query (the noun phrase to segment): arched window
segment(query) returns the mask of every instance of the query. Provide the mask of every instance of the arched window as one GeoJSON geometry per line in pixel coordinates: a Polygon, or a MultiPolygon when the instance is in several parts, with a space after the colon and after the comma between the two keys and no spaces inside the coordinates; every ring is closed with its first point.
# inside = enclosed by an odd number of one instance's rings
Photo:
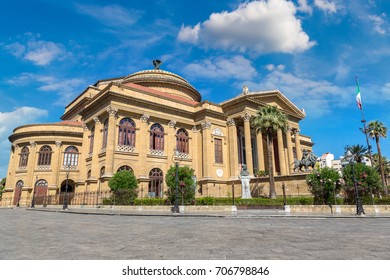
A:
{"type": "Polygon", "coordinates": [[[164,179],[162,170],[158,168],[155,168],[151,170],[149,174],[149,180],[150,178],[148,190],[149,197],[155,197],[162,198],[163,196],[163,185],[164,179]]]}
{"type": "Polygon", "coordinates": [[[63,165],[66,166],[77,166],[78,164],[78,160],[79,154],[78,149],[74,146],[69,146],[65,149],[63,165]]]}
{"type": "Polygon", "coordinates": [[[27,167],[28,160],[29,154],[29,149],[27,147],[23,147],[21,151],[20,156],[19,167],[27,167]]]}
{"type": "Polygon", "coordinates": [[[24,185],[24,182],[22,180],[18,180],[20,181],[17,181],[15,190],[14,191],[14,196],[13,205],[19,205],[20,197],[21,199],[22,189],[24,185]]]}
{"type": "Polygon", "coordinates": [[[150,149],[153,150],[158,150],[163,151],[164,149],[164,130],[162,126],[160,124],[156,123],[152,125],[150,131],[150,149]]]}
{"type": "Polygon", "coordinates": [[[118,144],[124,146],[129,146],[134,147],[135,145],[135,124],[133,120],[129,118],[125,118],[120,121],[119,127],[119,131],[118,144]]]}
{"type": "Polygon", "coordinates": [[[38,165],[49,165],[51,164],[52,150],[50,146],[46,145],[44,146],[42,146],[39,152],[38,165]]]}
{"type": "Polygon", "coordinates": [[[100,170],[100,177],[102,177],[105,173],[105,166],[103,166],[100,170]]]}
{"type": "Polygon", "coordinates": [[[122,171],[129,171],[134,173],[132,168],[130,166],[124,165],[125,166],[120,166],[122,167],[118,168],[117,172],[122,171]]]}
{"type": "Polygon", "coordinates": [[[189,141],[188,132],[184,129],[182,128],[178,130],[176,136],[176,150],[181,153],[185,153],[188,154],[189,152],[189,141]]]}
{"type": "Polygon", "coordinates": [[[102,136],[103,137],[102,142],[102,149],[105,149],[107,147],[107,143],[108,129],[108,119],[106,119],[103,125],[102,136]]]}
{"type": "Polygon", "coordinates": [[[95,127],[93,127],[90,132],[90,137],[89,135],[90,140],[89,151],[90,154],[93,153],[94,141],[95,131],[95,127]]]}

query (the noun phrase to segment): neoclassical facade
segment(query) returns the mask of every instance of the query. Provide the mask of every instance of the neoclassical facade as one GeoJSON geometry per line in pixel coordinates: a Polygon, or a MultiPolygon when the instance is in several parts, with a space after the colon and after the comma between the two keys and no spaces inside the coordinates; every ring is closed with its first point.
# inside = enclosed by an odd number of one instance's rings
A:
{"type": "Polygon", "coordinates": [[[201,94],[187,81],[179,75],[157,68],[150,70],[145,70],[119,78],[100,80],[88,87],[66,107],[61,122],[46,124],[31,124],[18,127],[8,139],[12,142],[4,199],[8,200],[10,205],[31,205],[33,198],[35,204],[60,203],[50,199],[64,192],[67,185],[69,193],[76,195],[90,195],[96,199],[72,200],[73,204],[94,204],[102,202],[99,193],[109,192],[108,181],[118,170],[132,170],[139,182],[139,197],[164,197],[166,172],[177,160],[181,166],[185,165],[194,169],[196,177],[197,196],[240,196],[241,189],[238,175],[242,164],[246,164],[252,177],[251,188],[254,196],[268,194],[268,178],[256,177],[258,170],[268,170],[265,136],[251,129],[250,120],[259,107],[268,104],[279,107],[288,117],[289,127],[287,132],[278,131],[273,143],[274,167],[278,194],[282,193],[280,188],[283,183],[287,186],[288,194],[306,194],[307,190],[303,175],[292,171],[294,159],[301,159],[303,150],[313,150],[311,138],[300,133],[299,123],[305,116],[304,112],[295,106],[287,97],[277,90],[250,92],[247,87],[235,97],[218,104],[202,99],[201,94]]]}

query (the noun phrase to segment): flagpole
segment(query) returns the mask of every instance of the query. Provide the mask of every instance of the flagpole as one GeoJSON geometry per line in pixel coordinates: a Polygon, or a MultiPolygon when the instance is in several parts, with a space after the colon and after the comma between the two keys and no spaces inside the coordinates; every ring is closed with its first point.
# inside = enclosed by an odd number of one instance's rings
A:
{"type": "MultiPolygon", "coordinates": [[[[363,123],[364,129],[363,131],[365,135],[366,139],[367,146],[368,150],[369,160],[370,158],[371,167],[373,167],[373,163],[371,150],[371,146],[369,142],[368,132],[367,129],[366,125],[366,121],[364,117],[363,107],[362,102],[359,107],[359,108],[361,112],[362,119],[361,122],[363,123]]],[[[356,84],[358,89],[358,93],[360,93],[360,88],[358,82],[358,78],[359,77],[355,76],[356,84]]],[[[372,187],[370,187],[370,190],[372,203],[374,206],[374,199],[372,189],[372,187]]]]}

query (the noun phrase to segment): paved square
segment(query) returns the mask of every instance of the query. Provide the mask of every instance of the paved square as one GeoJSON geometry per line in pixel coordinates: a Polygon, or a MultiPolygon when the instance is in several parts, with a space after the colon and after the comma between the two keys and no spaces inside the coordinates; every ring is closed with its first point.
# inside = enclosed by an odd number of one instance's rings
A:
{"type": "Polygon", "coordinates": [[[76,259],[80,260],[115,259],[121,260],[130,259],[267,259],[386,259],[390,259],[390,218],[379,217],[323,218],[308,217],[304,218],[288,217],[247,217],[243,216],[211,217],[169,216],[88,215],[65,212],[32,211],[24,209],[0,209],[0,259],[5,260],[36,259],[40,260],[57,259],[76,259]]]}

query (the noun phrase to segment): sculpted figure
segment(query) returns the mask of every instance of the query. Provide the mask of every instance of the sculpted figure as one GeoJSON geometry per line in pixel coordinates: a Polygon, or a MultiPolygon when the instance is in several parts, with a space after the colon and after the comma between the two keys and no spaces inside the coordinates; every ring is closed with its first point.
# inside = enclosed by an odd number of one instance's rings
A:
{"type": "Polygon", "coordinates": [[[250,198],[251,200],[250,184],[250,177],[249,173],[245,164],[243,164],[242,167],[242,169],[240,173],[239,178],[241,180],[242,186],[242,197],[240,198],[250,198]]]}

